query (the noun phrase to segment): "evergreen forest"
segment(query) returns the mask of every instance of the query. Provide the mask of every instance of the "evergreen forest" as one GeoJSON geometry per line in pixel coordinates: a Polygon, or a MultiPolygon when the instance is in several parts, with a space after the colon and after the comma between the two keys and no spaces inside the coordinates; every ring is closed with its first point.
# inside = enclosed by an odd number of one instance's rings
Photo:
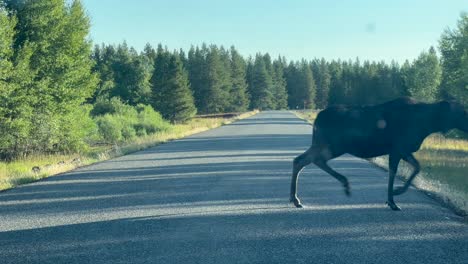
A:
{"type": "Polygon", "coordinates": [[[251,56],[244,56],[234,46],[226,47],[210,44],[193,45],[189,50],[174,50],[161,43],[149,43],[140,51],[124,42],[116,45],[93,43],[89,38],[90,20],[81,1],[49,0],[0,0],[0,158],[6,160],[38,153],[73,153],[82,151],[93,144],[122,142],[137,137],[162,131],[172,124],[185,122],[197,115],[243,112],[253,109],[264,110],[293,109],[322,109],[334,104],[370,105],[380,103],[402,96],[411,96],[421,101],[431,102],[443,99],[455,99],[468,107],[468,13],[461,14],[456,27],[442,32],[438,45],[422,51],[416,59],[399,64],[395,61],[330,60],[320,58],[292,61],[282,56],[274,57],[263,51],[251,56]]]}

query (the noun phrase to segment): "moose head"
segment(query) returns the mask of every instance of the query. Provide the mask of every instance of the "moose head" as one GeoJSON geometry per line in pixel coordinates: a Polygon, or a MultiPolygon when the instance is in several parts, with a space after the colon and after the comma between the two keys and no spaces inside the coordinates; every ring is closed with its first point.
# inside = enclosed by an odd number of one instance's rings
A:
{"type": "Polygon", "coordinates": [[[440,114],[440,118],[439,122],[441,122],[443,132],[446,132],[452,129],[458,129],[468,134],[468,113],[460,103],[453,101],[443,101],[439,103],[440,114]]]}

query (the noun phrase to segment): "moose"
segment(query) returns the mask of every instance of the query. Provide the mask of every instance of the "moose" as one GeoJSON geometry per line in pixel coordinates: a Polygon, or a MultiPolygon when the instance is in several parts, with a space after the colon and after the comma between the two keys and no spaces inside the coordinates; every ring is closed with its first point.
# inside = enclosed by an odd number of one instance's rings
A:
{"type": "Polygon", "coordinates": [[[323,110],[318,114],[313,127],[312,144],[308,150],[294,159],[290,196],[290,201],[297,207],[301,209],[302,205],[297,195],[297,186],[298,176],[304,167],[312,163],[338,180],[344,187],[345,194],[350,196],[350,186],[347,178],[331,168],[327,163],[330,160],[346,153],[362,158],[370,158],[389,154],[389,175],[387,204],[393,211],[402,210],[394,201],[394,196],[405,193],[420,170],[420,164],[413,155],[420,147],[425,138],[433,133],[440,132],[444,133],[452,129],[458,129],[468,134],[468,117],[467,112],[462,105],[454,101],[443,101],[436,103],[421,103],[409,97],[402,97],[382,104],[370,106],[350,106],[338,105],[329,107],[323,110]],[[399,164],[402,159],[413,167],[413,171],[403,186],[393,189],[395,175],[399,164]]]}

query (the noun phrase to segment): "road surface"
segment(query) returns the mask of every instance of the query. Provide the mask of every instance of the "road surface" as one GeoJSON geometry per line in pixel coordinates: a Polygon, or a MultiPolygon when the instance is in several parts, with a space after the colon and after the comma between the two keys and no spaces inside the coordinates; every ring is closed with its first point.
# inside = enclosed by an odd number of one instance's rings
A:
{"type": "Polygon", "coordinates": [[[387,174],[369,163],[351,156],[343,156],[331,162],[331,166],[349,177],[353,197],[346,197],[341,186],[335,179],[313,166],[306,167],[299,180],[299,195],[306,208],[296,210],[289,202],[289,193],[292,159],[307,149],[311,141],[311,126],[287,111],[265,112],[225,126],[129,155],[76,170],[69,173],[0,193],[0,263],[247,263],[468,263],[468,226],[467,222],[422,193],[413,189],[395,200],[404,209],[400,212],[392,211],[385,206],[387,174]]]}

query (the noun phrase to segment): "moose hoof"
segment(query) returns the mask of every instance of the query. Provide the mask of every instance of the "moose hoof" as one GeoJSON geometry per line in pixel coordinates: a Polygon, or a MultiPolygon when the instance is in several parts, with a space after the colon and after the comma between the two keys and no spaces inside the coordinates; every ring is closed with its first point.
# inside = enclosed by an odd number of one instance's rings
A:
{"type": "Polygon", "coordinates": [[[393,195],[400,195],[404,193],[404,191],[405,193],[407,189],[403,187],[398,187],[393,191],[393,195]]]}
{"type": "Polygon", "coordinates": [[[290,200],[295,206],[295,207],[299,208],[303,208],[303,206],[298,198],[291,198],[290,200]]]}
{"type": "Polygon", "coordinates": [[[346,183],[343,185],[345,189],[345,192],[346,196],[350,197],[351,195],[351,187],[349,187],[349,183],[346,183]]]}
{"type": "Polygon", "coordinates": [[[303,205],[300,203],[295,203],[293,204],[297,207],[295,208],[303,208],[303,205]]]}
{"type": "Polygon", "coordinates": [[[344,189],[346,196],[350,197],[351,195],[350,187],[349,186],[345,187],[345,191],[344,189]]]}
{"type": "Polygon", "coordinates": [[[387,200],[386,204],[394,211],[399,211],[402,209],[398,206],[393,202],[388,202],[387,200]]]}

